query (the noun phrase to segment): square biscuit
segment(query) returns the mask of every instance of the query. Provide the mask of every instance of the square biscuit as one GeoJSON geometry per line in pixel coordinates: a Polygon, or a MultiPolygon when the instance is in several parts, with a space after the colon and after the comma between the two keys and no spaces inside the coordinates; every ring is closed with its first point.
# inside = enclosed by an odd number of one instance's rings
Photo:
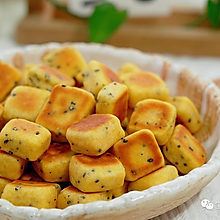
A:
{"type": "Polygon", "coordinates": [[[51,144],[48,150],[37,160],[32,162],[32,165],[37,174],[45,181],[50,182],[68,182],[69,180],[69,166],[70,160],[74,153],[71,149],[69,144],[66,144],[54,143],[52,144],[51,144]]]}
{"type": "Polygon", "coordinates": [[[67,129],[73,124],[78,122],[94,112],[96,102],[94,96],[90,93],[84,90],[79,88],[62,85],[56,85],[51,92],[51,94],[48,100],[45,104],[38,116],[36,120],[36,123],[40,124],[50,130],[54,135],[52,135],[52,140],[55,136],[59,141],[59,136],[65,138],[67,129]]]}
{"type": "Polygon", "coordinates": [[[58,48],[60,49],[55,49],[47,53],[43,56],[42,60],[44,64],[56,69],[57,69],[62,72],[73,78],[77,75],[86,64],[86,63],[80,51],[71,46],[67,46],[69,47],[58,48]]]}
{"type": "Polygon", "coordinates": [[[56,208],[58,194],[60,193],[61,189],[61,187],[57,184],[53,183],[41,182],[30,181],[24,180],[16,180],[7,184],[5,187],[1,198],[7,200],[16,206],[24,206],[35,207],[39,209],[43,208],[47,209],[52,208],[56,208]]]}
{"type": "Polygon", "coordinates": [[[136,107],[133,112],[127,127],[127,132],[130,134],[136,131],[143,129],[148,129],[152,131],[156,138],[159,145],[164,145],[168,141],[172,134],[175,126],[177,112],[175,107],[169,103],[164,101],[153,99],[147,99],[137,103],[136,107]]]}
{"type": "Polygon", "coordinates": [[[10,180],[14,180],[19,179],[24,172],[27,166],[27,161],[23,159],[11,154],[11,152],[7,153],[1,150],[0,151],[0,165],[1,163],[0,170],[0,177],[5,178],[10,180]]]}
{"type": "Polygon", "coordinates": [[[129,107],[134,108],[139,101],[146,99],[156,99],[164,101],[168,101],[167,100],[169,96],[169,90],[165,82],[159,76],[154,73],[150,72],[139,71],[137,72],[130,72],[126,74],[122,74],[120,77],[121,81],[126,85],[127,85],[129,93],[129,107]]]}
{"type": "Polygon", "coordinates": [[[81,73],[82,83],[85,89],[86,90],[92,93],[95,97],[97,96],[99,91],[105,86],[113,82],[116,82],[121,83],[121,81],[120,79],[113,70],[112,71],[109,67],[102,63],[94,60],[92,60],[83,68],[81,73]]]}
{"type": "Polygon", "coordinates": [[[180,173],[185,174],[189,172],[193,169],[202,166],[206,161],[206,151],[199,141],[192,135],[186,127],[180,124],[178,124],[175,128],[171,138],[170,139],[167,144],[163,146],[163,152],[168,161],[169,161],[175,166],[176,166],[180,173]]]}
{"type": "Polygon", "coordinates": [[[45,90],[32,87],[28,86],[16,86],[11,92],[10,96],[6,99],[4,107],[3,118],[8,121],[11,119],[16,118],[20,118],[28,120],[34,122],[50,95],[50,92],[45,90]]]}
{"type": "Polygon", "coordinates": [[[38,88],[45,89],[49,91],[51,91],[55,85],[59,84],[63,84],[71,86],[73,86],[75,85],[75,81],[73,78],[58,70],[46,65],[34,65],[33,67],[28,70],[26,76],[25,85],[32,86],[38,88]]]}
{"type": "Polygon", "coordinates": [[[133,63],[129,62],[125,63],[119,68],[119,69],[116,74],[119,76],[120,76],[127,73],[132,72],[140,72],[141,70],[140,68],[133,63]]]}
{"type": "Polygon", "coordinates": [[[178,171],[175,166],[171,165],[166,165],[156,170],[151,173],[147,174],[147,175],[140,178],[135,181],[130,182],[128,186],[128,191],[132,191],[136,190],[137,191],[141,191],[150,188],[150,187],[158,185],[175,179],[179,176],[178,171]]]}
{"type": "Polygon", "coordinates": [[[92,156],[83,155],[85,154],[71,156],[72,157],[70,161],[69,172],[70,180],[71,184],[81,191],[86,192],[98,192],[110,190],[121,186],[124,184],[125,170],[121,162],[115,156],[110,153],[106,153],[98,157],[92,156]]]}
{"type": "Polygon", "coordinates": [[[126,86],[122,84],[114,82],[113,82],[102,88],[99,92],[97,97],[96,108],[96,113],[99,114],[112,114],[118,117],[121,123],[122,123],[125,118],[127,117],[128,101],[128,90],[126,86]]]}
{"type": "Polygon", "coordinates": [[[36,160],[49,148],[51,140],[51,133],[47,129],[40,125],[30,121],[23,119],[11,119],[3,128],[0,133],[0,142],[1,150],[22,158],[26,160],[34,161],[36,160]]]}
{"type": "Polygon", "coordinates": [[[109,114],[94,114],[89,116],[75,124],[69,127],[66,134],[66,137],[70,144],[72,150],[76,153],[80,153],[92,156],[98,156],[104,153],[116,142],[126,135],[121,125],[119,120],[116,116],[109,114]]]}
{"type": "Polygon", "coordinates": [[[8,183],[12,182],[13,181],[5,178],[0,177],[0,199],[1,197],[1,196],[5,187],[8,183]]]}
{"type": "Polygon", "coordinates": [[[22,73],[16,68],[8,64],[1,61],[0,62],[0,98],[0,102],[2,102],[15,86],[17,86],[22,77],[22,73]]]}
{"type": "Polygon", "coordinates": [[[161,151],[159,146],[153,134],[150,130],[146,129],[142,129],[123,138],[114,144],[110,152],[114,154],[121,162],[125,168],[126,175],[124,180],[130,181],[134,181],[141,177],[146,175],[163,166],[164,166],[164,158],[161,151]]]}
{"type": "Polygon", "coordinates": [[[180,123],[184,125],[192,134],[199,130],[199,129],[202,125],[202,121],[199,113],[198,110],[195,105],[188,97],[184,96],[177,96],[173,97],[168,98],[168,102],[172,104],[176,107],[177,111],[177,123],[180,123]]]}
{"type": "Polygon", "coordinates": [[[57,204],[57,208],[62,209],[63,209],[71,205],[80,204],[84,204],[97,201],[108,201],[112,199],[112,192],[111,190],[107,191],[97,192],[83,192],[74,187],[75,186],[70,185],[62,190],[58,196],[57,204]]]}

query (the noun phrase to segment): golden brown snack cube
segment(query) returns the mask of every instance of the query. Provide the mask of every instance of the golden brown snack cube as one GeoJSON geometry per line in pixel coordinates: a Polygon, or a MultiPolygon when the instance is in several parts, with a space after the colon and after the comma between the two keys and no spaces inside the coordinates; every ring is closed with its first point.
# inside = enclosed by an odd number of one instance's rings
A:
{"type": "Polygon", "coordinates": [[[1,197],[1,196],[5,187],[8,183],[12,182],[13,181],[5,178],[0,177],[0,199],[1,197]]]}
{"type": "Polygon", "coordinates": [[[63,209],[71,205],[80,204],[84,204],[97,201],[108,201],[112,199],[112,192],[111,190],[107,191],[97,192],[83,192],[74,187],[75,186],[70,185],[62,190],[58,196],[57,204],[57,208],[63,209]]]}
{"type": "Polygon", "coordinates": [[[177,111],[176,113],[176,108],[172,105],[170,103],[159,100],[153,99],[147,99],[137,103],[136,107],[132,114],[128,125],[127,128],[128,133],[130,134],[136,131],[138,131],[142,129],[148,129],[152,131],[155,136],[157,140],[159,145],[164,145],[168,141],[172,134],[175,126],[177,111]]]}
{"type": "Polygon", "coordinates": [[[115,198],[119,197],[125,193],[129,192],[128,191],[128,186],[129,182],[125,180],[123,185],[119,187],[113,189],[112,192],[112,197],[115,198]]]}
{"type": "Polygon", "coordinates": [[[163,152],[165,156],[172,164],[176,166],[180,173],[185,174],[189,172],[193,169],[201,166],[205,163],[206,159],[206,152],[204,148],[198,140],[190,133],[186,127],[180,124],[178,124],[175,128],[171,138],[170,139],[167,144],[163,146],[163,152]]]}
{"type": "Polygon", "coordinates": [[[114,82],[113,82],[102,88],[99,92],[97,98],[96,109],[96,113],[99,114],[112,114],[118,117],[121,123],[127,117],[128,99],[128,91],[126,86],[122,84],[114,82]]]}
{"type": "Polygon", "coordinates": [[[7,153],[1,150],[0,151],[0,177],[5,178],[12,180],[14,180],[19,179],[24,172],[25,169],[27,165],[27,161],[12,154],[11,152],[7,153]]]}
{"type": "Polygon", "coordinates": [[[45,181],[50,182],[65,182],[69,181],[69,166],[70,160],[74,153],[71,149],[69,144],[64,144],[54,143],[52,144],[51,144],[48,150],[37,160],[33,162],[32,161],[32,165],[39,176],[43,178],[45,181]]]}
{"type": "Polygon", "coordinates": [[[129,62],[125,63],[124,63],[120,68],[117,73],[118,76],[120,76],[127,73],[132,72],[140,72],[141,70],[140,68],[133,63],[129,62]]]}
{"type": "Polygon", "coordinates": [[[76,155],[72,156],[70,163],[69,169],[70,181],[73,185],[81,191],[86,192],[97,192],[111,190],[118,187],[122,186],[124,183],[125,172],[124,168],[122,164],[115,156],[110,153],[106,153],[98,157],[93,157],[85,155],[76,155]]]}
{"type": "Polygon", "coordinates": [[[116,82],[121,83],[121,82],[120,78],[116,75],[116,73],[107,66],[104,64],[94,60],[92,60],[84,67],[81,73],[84,88],[89,92],[90,92],[96,97],[99,91],[105,86],[113,82],[116,82]]]}
{"type": "Polygon", "coordinates": [[[49,97],[50,96],[50,92],[45,90],[32,87],[28,86],[17,86],[12,90],[10,95],[6,100],[5,102],[3,116],[7,121],[14,118],[20,118],[25,119],[31,121],[35,121],[42,108],[49,97]]]}
{"type": "Polygon", "coordinates": [[[43,56],[43,62],[44,64],[56,69],[68,75],[73,78],[77,75],[86,64],[86,63],[81,53],[76,49],[71,46],[69,46],[67,47],[60,48],[49,52],[43,56]]]}
{"type": "Polygon", "coordinates": [[[5,151],[9,153],[22,158],[26,160],[34,161],[36,160],[49,148],[51,140],[51,133],[45,128],[40,125],[30,121],[23,119],[11,119],[3,128],[0,133],[0,142],[1,150],[5,151]]]}
{"type": "Polygon", "coordinates": [[[156,73],[139,71],[140,72],[132,72],[125,74],[121,75],[120,78],[125,85],[127,85],[129,93],[129,107],[134,108],[139,101],[146,99],[158,99],[164,101],[168,100],[169,94],[169,90],[167,86],[163,80],[157,75],[155,74],[156,73]]]}
{"type": "Polygon", "coordinates": [[[63,84],[71,86],[74,86],[75,84],[75,80],[71,77],[58,70],[46,65],[35,65],[27,71],[27,73],[25,83],[26,85],[31,86],[38,88],[45,89],[49,91],[51,91],[55,85],[59,84],[63,84]]]}
{"type": "Polygon", "coordinates": [[[66,134],[67,139],[71,145],[71,149],[76,153],[81,153],[92,156],[98,156],[104,153],[116,142],[121,138],[125,136],[125,132],[121,126],[119,119],[115,116],[110,114],[94,114],[89,116],[75,124],[69,127],[66,134]]]}
{"type": "Polygon", "coordinates": [[[21,180],[16,180],[7,184],[5,187],[1,198],[7,200],[16,206],[26,206],[35,207],[39,209],[43,208],[47,209],[52,208],[56,208],[57,200],[58,195],[61,189],[59,185],[54,183],[40,182],[21,180]]]}
{"type": "Polygon", "coordinates": [[[128,191],[132,191],[134,190],[141,191],[160,184],[176,179],[179,175],[178,176],[178,171],[175,166],[171,165],[166,165],[156,170],[151,173],[147,174],[147,175],[140,178],[135,181],[129,183],[128,187],[128,191]]]}
{"type": "Polygon", "coordinates": [[[125,168],[126,174],[125,180],[129,181],[133,181],[163,166],[164,166],[164,158],[156,140],[153,134],[150,130],[146,129],[141,130],[133,133],[129,135],[115,143],[111,149],[111,151],[121,162],[125,168]]]}
{"type": "Polygon", "coordinates": [[[172,104],[176,107],[177,111],[177,122],[183,124],[191,133],[195,133],[202,125],[202,121],[200,117],[200,115],[195,105],[194,104],[188,97],[184,96],[176,96],[174,97],[170,97],[168,100],[168,102],[172,104]]]}
{"type": "Polygon", "coordinates": [[[0,102],[2,102],[14,87],[17,86],[22,77],[22,73],[16,68],[8,64],[1,61],[0,62],[0,102]]]}
{"type": "Polygon", "coordinates": [[[94,112],[95,104],[96,102],[94,96],[90,93],[84,90],[79,88],[62,85],[56,85],[51,92],[51,94],[48,100],[45,104],[38,116],[36,120],[36,123],[40,124],[48,129],[58,137],[61,136],[65,137],[66,131],[72,124],[76,123],[89,115],[94,112]]]}

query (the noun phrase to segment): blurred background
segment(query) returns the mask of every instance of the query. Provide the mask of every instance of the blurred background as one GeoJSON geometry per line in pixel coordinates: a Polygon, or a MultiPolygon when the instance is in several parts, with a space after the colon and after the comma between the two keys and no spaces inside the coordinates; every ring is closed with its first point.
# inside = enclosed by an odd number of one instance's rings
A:
{"type": "Polygon", "coordinates": [[[0,0],[0,49],[12,47],[16,45],[35,44],[39,44],[53,41],[58,42],[81,42],[100,41],[94,33],[101,35],[106,34],[110,35],[102,42],[121,47],[131,47],[139,49],[143,51],[161,53],[186,54],[193,55],[220,56],[220,35],[217,29],[210,26],[205,16],[207,9],[207,0],[121,0],[122,1],[113,0],[105,1],[97,0],[0,0]],[[97,12],[96,18],[90,19],[97,6],[104,2],[109,2],[115,7],[117,11],[113,19],[107,19],[106,12],[97,12]],[[110,30],[112,25],[116,22],[117,14],[123,11],[126,11],[126,17],[114,31],[110,30]],[[109,30],[105,29],[105,33],[103,33],[103,22],[109,30]],[[97,29],[101,28],[101,32],[97,29]]]}

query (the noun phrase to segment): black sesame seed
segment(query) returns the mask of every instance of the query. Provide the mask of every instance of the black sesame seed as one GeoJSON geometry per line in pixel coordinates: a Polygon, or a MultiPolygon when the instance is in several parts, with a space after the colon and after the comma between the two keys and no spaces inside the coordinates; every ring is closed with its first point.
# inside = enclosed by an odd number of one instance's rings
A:
{"type": "Polygon", "coordinates": [[[101,151],[102,153],[102,149],[98,149],[99,154],[101,151]]]}
{"type": "Polygon", "coordinates": [[[66,109],[63,113],[64,113],[64,114],[68,112],[66,109]]]}
{"type": "Polygon", "coordinates": [[[136,174],[136,171],[135,170],[131,170],[132,175],[133,174],[136,174]]]}
{"type": "Polygon", "coordinates": [[[69,110],[72,111],[75,109],[73,106],[69,106],[69,110]]]}
{"type": "Polygon", "coordinates": [[[122,137],[122,141],[123,143],[127,143],[129,141],[127,140],[123,138],[122,137]]]}
{"type": "Polygon", "coordinates": [[[38,131],[37,130],[36,135],[39,135],[41,133],[38,131]]]}
{"type": "Polygon", "coordinates": [[[62,85],[62,87],[66,87],[66,85],[62,85]]]}
{"type": "Polygon", "coordinates": [[[11,155],[14,153],[11,151],[7,152],[11,155]]]}
{"type": "Polygon", "coordinates": [[[149,161],[147,162],[153,162],[153,159],[151,158],[147,160],[149,161]]]}
{"type": "Polygon", "coordinates": [[[182,145],[177,145],[178,148],[182,147],[180,146],[182,145]]]}
{"type": "Polygon", "coordinates": [[[86,171],[83,175],[84,178],[86,175],[86,171]]]}
{"type": "Polygon", "coordinates": [[[96,180],[95,183],[98,183],[99,181],[100,180],[96,180]]]}
{"type": "Polygon", "coordinates": [[[4,142],[4,144],[7,144],[9,141],[7,138],[4,142]]]}
{"type": "Polygon", "coordinates": [[[188,148],[192,151],[194,150],[190,147],[188,148]]]}
{"type": "Polygon", "coordinates": [[[16,127],[14,127],[13,130],[16,131],[19,129],[16,127]]]}
{"type": "Polygon", "coordinates": [[[70,199],[68,202],[67,200],[67,204],[70,204],[71,203],[70,199]]]}
{"type": "Polygon", "coordinates": [[[97,72],[101,70],[97,69],[94,71],[97,72]]]}
{"type": "Polygon", "coordinates": [[[187,166],[186,162],[185,164],[184,162],[184,166],[187,166]]]}
{"type": "Polygon", "coordinates": [[[191,122],[191,118],[187,121],[190,123],[191,122]]]}

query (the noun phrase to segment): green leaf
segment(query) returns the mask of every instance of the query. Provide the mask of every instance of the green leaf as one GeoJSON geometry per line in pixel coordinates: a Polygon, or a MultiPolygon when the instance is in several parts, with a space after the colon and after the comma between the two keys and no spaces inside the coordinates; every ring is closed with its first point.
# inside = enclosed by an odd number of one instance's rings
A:
{"type": "Polygon", "coordinates": [[[99,5],[97,5],[93,13],[89,19],[89,40],[92,42],[102,43],[106,41],[113,33],[123,22],[126,18],[127,16],[127,12],[125,11],[119,11],[110,3],[105,2],[99,5]]]}
{"type": "Polygon", "coordinates": [[[207,13],[209,20],[211,24],[214,28],[218,28],[219,27],[220,15],[220,0],[208,0],[207,5],[207,13]]]}

